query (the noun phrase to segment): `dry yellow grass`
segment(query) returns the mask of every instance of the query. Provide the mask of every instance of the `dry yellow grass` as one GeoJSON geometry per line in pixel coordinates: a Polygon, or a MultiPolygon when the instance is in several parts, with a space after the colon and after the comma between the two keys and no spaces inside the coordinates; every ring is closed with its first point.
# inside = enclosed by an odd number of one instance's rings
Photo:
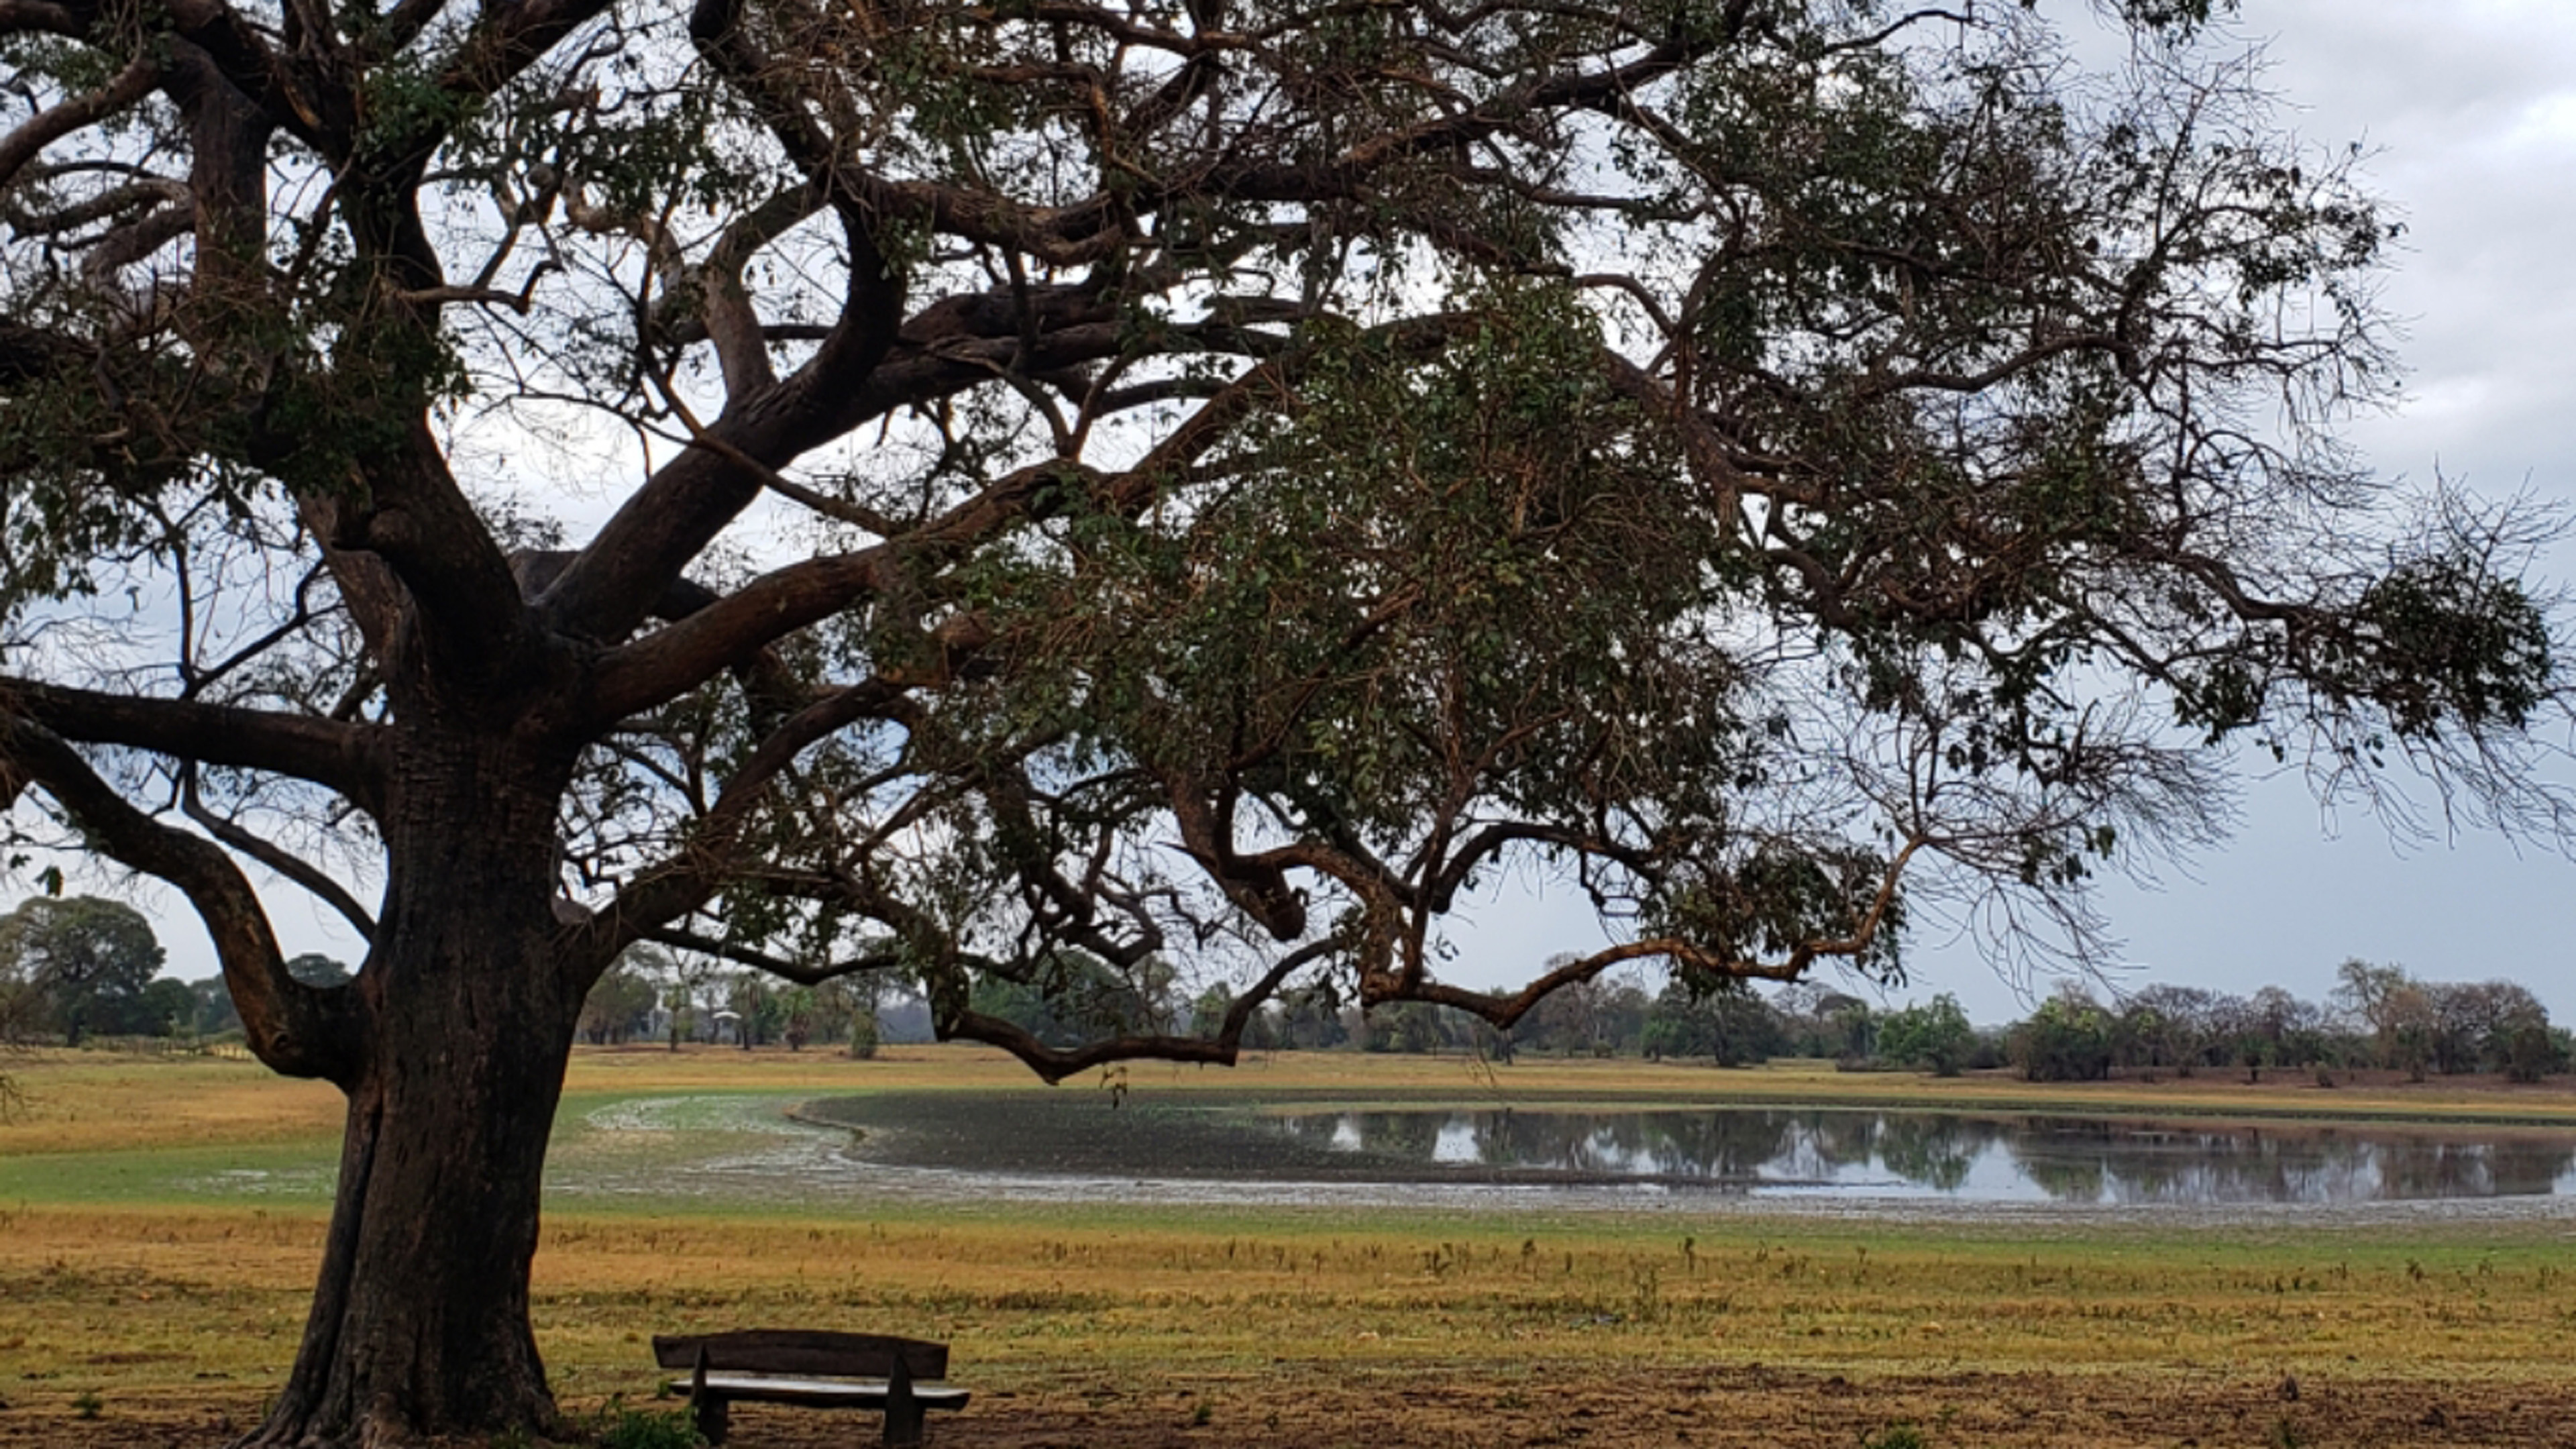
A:
{"type": "Polygon", "coordinates": [[[19,1107],[0,1120],[0,1156],[235,1143],[265,1143],[338,1134],[342,1112],[341,1094],[326,1083],[282,1079],[254,1061],[197,1056],[146,1056],[45,1049],[0,1062],[19,1083],[22,1099],[19,1107]]]}
{"type": "MultiPolygon", "coordinates": [[[[2096,1404],[2058,1427],[2032,1409],[1965,1444],[2177,1443],[2173,1433],[2120,1437],[2121,1404],[2172,1397],[2179,1423],[2234,1425],[2254,1444],[2273,1423],[2244,1417],[2282,1375],[2345,1386],[2379,1437],[2447,1392],[2518,1413],[2557,1405],[2572,1311],[2563,1225],[2396,1220],[2318,1231],[2287,1215],[2198,1227],[1789,1219],[1746,1214],[1359,1216],[1319,1209],[1132,1208],[1076,1201],[1044,1206],[875,1206],[863,1217],[552,1215],[535,1269],[537,1332],[568,1402],[651,1393],[657,1382],[642,1341],[658,1330],[768,1323],[872,1327],[948,1338],[1001,1443],[1117,1441],[1186,1443],[1195,1402],[1219,1402],[1237,1430],[1248,1413],[1288,1444],[1350,1442],[1373,1400],[1417,1416],[1404,1443],[1475,1443],[1477,1423],[1554,1435],[1571,1423],[1547,1383],[1629,1384],[1676,1414],[1718,1373],[1787,1399],[1742,1424],[1801,1424],[1799,1406],[1858,1383],[1890,1407],[1844,1406],[1820,1417],[1846,1445],[1871,1424],[1938,1413],[1981,1425],[2005,1375],[2032,1404],[2096,1404]]],[[[211,1442],[281,1379],[293,1351],[325,1221],[316,1207],[57,1205],[0,1203],[0,1444],[68,1442],[78,1396],[156,1408],[172,1443],[211,1442]]],[[[33,1097],[29,1115],[0,1129],[0,1154],[328,1140],[338,1130],[333,1094],[240,1064],[51,1054],[16,1061],[33,1097]]],[[[572,1066],[572,1093],[1000,1088],[1027,1078],[998,1055],[937,1049],[862,1064],[822,1053],[582,1052],[572,1066]]],[[[1514,1091],[1663,1099],[1837,1100],[1920,1091],[1923,1083],[1799,1068],[1743,1073],[1619,1063],[1525,1061],[1503,1072],[1514,1091]]],[[[2564,1094],[2322,1092],[2200,1083],[2085,1090],[2073,1101],[2195,1112],[2251,1107],[2570,1116],[2564,1094]]],[[[1247,1087],[1477,1093],[1486,1079],[1459,1061],[1286,1055],[1233,1073],[1131,1068],[1131,1092],[1247,1087]]],[[[1941,1084],[1945,1102],[2001,1106],[2031,1099],[2022,1083],[1941,1084]]],[[[1608,1432],[1598,1442],[1666,1442],[1658,1425],[1608,1432]]]]}
{"type": "MultiPolygon", "coordinates": [[[[2357,1235],[2195,1238],[2130,1229],[2068,1242],[1993,1231],[1955,1238],[1933,1229],[1732,1217],[1670,1222],[1400,1224],[1383,1230],[1320,1213],[1288,1214],[1260,1233],[1210,1231],[1172,1213],[1141,1212],[1132,1226],[1056,1222],[1026,1214],[967,1221],[608,1219],[556,1215],[536,1263],[537,1323],[551,1363],[569,1386],[649,1390],[654,1378],[637,1344],[650,1332],[762,1322],[874,1325],[951,1339],[984,1382],[1003,1382],[1076,1360],[1113,1372],[1145,1365],[1206,1371],[1256,1369],[1284,1356],[1306,1364],[1685,1364],[1719,1358],[1850,1372],[2189,1371],[2234,1364],[2405,1377],[2543,1377],[2559,1372],[2569,1320],[2567,1271],[2546,1234],[2389,1243],[2357,1235]]],[[[201,1378],[273,1381],[289,1356],[323,1229],[321,1215],[232,1210],[28,1210],[0,1211],[0,1346],[15,1373],[106,1392],[201,1378]]]]}

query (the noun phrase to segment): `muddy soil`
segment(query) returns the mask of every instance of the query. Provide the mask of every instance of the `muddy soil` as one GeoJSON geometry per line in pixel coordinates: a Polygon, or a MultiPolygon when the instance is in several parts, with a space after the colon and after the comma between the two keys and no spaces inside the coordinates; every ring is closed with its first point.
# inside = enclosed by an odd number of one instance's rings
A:
{"type": "MultiPolygon", "coordinates": [[[[1907,1440],[1891,1431],[1911,1424],[1925,1449],[2247,1449],[2291,1444],[2311,1449],[2510,1445],[2528,1449],[2576,1449],[2576,1381],[2441,1382],[2213,1375],[2205,1379],[2027,1374],[1875,1377],[1854,1382],[1837,1375],[1737,1366],[1702,1370],[1613,1371],[1556,1377],[1522,1370],[1501,1377],[1371,1372],[1326,1378],[1299,1367],[1271,1375],[1168,1375],[1116,1383],[1072,1371],[981,1393],[965,1414],[933,1420],[933,1449],[1379,1449],[1478,1449],[1499,1445],[1580,1445],[1595,1449],[1682,1445],[1822,1449],[1907,1440]]],[[[70,1404],[23,1400],[0,1414],[0,1449],[215,1449],[255,1418],[256,1400],[232,1393],[103,1405],[94,1419],[79,1418],[70,1404]]],[[[734,1411],[735,1449],[839,1449],[876,1440],[871,1417],[745,1405],[734,1411]]]]}

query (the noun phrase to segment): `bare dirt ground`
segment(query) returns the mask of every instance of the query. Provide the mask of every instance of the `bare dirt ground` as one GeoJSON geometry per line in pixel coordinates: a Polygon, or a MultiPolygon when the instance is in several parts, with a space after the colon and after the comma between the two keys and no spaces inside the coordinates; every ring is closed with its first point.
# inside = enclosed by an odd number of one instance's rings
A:
{"type": "MultiPolygon", "coordinates": [[[[2387,1446],[2576,1447],[2576,1382],[2429,1382],[2319,1377],[2300,1382],[2216,1373],[2204,1380],[2029,1373],[1886,1377],[1861,1380],[1756,1365],[1470,1380],[1423,1373],[1358,1373],[1322,1382],[1303,1370],[1264,1375],[1172,1375],[1119,1384],[1076,1373],[982,1394],[966,1413],[932,1421],[933,1449],[1205,1449],[1241,1443],[1295,1449],[1472,1449],[1498,1445],[1580,1445],[1600,1449],[1679,1445],[1833,1449],[1906,1441],[1898,1427],[1912,1425],[1925,1449],[2284,1449],[2383,1449],[2387,1446]]],[[[25,1402],[0,1413],[0,1445],[8,1449],[213,1449],[256,1418],[257,1401],[233,1392],[103,1405],[96,1419],[80,1419],[68,1403],[25,1402]]],[[[734,1410],[734,1449],[838,1449],[876,1440],[870,1417],[743,1405],[734,1410]]]]}

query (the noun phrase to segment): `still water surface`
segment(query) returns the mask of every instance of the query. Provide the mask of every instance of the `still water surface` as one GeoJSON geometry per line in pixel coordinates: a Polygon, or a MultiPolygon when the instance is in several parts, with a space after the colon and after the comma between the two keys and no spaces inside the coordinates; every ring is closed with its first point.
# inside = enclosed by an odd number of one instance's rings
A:
{"type": "Polygon", "coordinates": [[[1993,1117],[1906,1111],[1728,1109],[1697,1111],[1508,1111],[1401,1110],[1292,1113],[1275,1119],[1276,1130],[1299,1145],[1470,1177],[1492,1174],[1776,1194],[1929,1197],[1966,1201],[2128,1205],[2342,1204],[2529,1196],[2576,1196],[2576,1133],[2526,1128],[2415,1125],[2203,1124],[2033,1116],[1993,1117]]]}

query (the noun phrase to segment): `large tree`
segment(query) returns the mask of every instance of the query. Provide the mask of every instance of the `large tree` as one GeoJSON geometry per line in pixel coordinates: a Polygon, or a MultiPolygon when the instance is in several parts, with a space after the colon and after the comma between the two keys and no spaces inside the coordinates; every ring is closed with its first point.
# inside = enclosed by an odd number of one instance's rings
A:
{"type": "Polygon", "coordinates": [[[2369,281],[2390,229],[2335,161],[2287,147],[2194,4],[2128,0],[2132,63],[2088,78],[2027,6],[1908,11],[1867,0],[1507,0],[1464,6],[1215,0],[163,0],[0,0],[13,86],[0,166],[0,793],[21,836],[167,880],[203,915],[255,1052],[349,1096],[336,1211],[296,1367],[254,1442],[331,1445],[552,1421],[526,1304],[545,1142],[585,993],[639,942],[814,980],[894,972],[926,995],[942,1036],[1000,1043],[1053,1079],[1127,1056],[1224,1061],[1267,1002],[1438,1002],[1508,1026],[1552,990],[1638,960],[1704,979],[1896,968],[1901,923],[1947,908],[2084,940],[2091,869],[2207,835],[2229,747],[2298,751],[2334,789],[2411,761],[2456,804],[2528,824],[2556,808],[2520,770],[2525,728],[2563,699],[2551,622],[2520,581],[2523,523],[2450,497],[2395,498],[2334,445],[2335,418],[2387,386],[2369,281]],[[1463,900],[1537,879],[1592,903],[1614,943],[1493,994],[1444,980],[1441,920],[1463,900]],[[370,943],[353,982],[314,987],[286,969],[262,892],[314,894],[370,943]],[[1070,997],[1087,1041],[1049,1041],[976,1008],[999,984],[1070,997]],[[1205,1036],[1123,1007],[1219,979],[1233,990],[1205,1036]]]}

